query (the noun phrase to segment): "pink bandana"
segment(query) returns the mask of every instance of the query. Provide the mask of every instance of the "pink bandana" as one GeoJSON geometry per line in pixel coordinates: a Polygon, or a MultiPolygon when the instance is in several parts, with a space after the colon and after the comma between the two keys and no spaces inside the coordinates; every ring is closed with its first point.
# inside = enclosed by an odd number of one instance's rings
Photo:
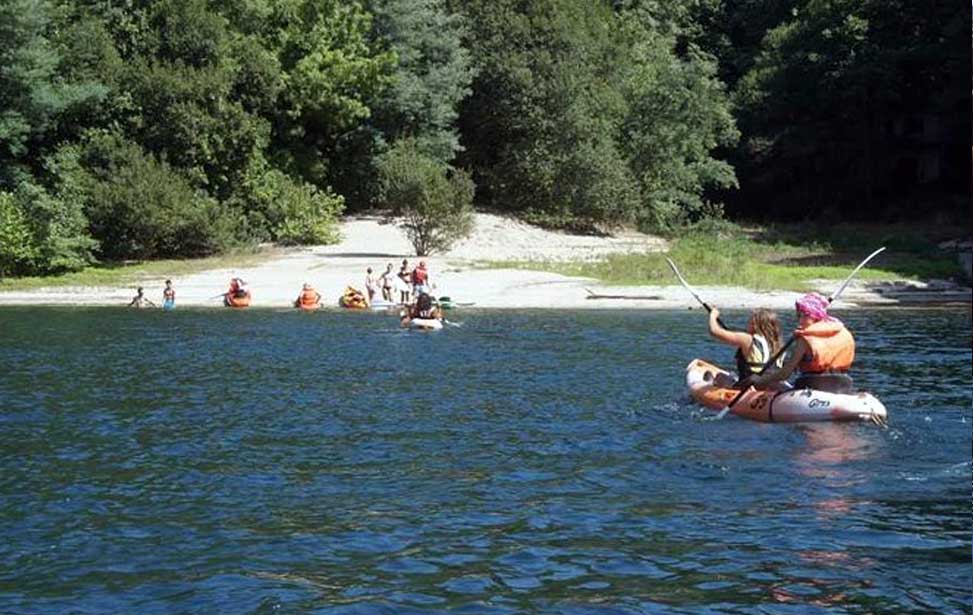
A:
{"type": "Polygon", "coordinates": [[[828,314],[827,311],[829,304],[828,300],[824,297],[817,293],[812,292],[805,295],[796,301],[795,306],[798,312],[811,318],[816,321],[831,321],[838,320],[828,314]]]}

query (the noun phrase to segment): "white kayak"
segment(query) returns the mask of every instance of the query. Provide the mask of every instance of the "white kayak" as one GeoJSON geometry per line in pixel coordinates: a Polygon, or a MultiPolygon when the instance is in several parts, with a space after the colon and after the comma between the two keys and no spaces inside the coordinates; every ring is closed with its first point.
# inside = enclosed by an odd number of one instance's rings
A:
{"type": "MultiPolygon", "coordinates": [[[[749,419],[764,422],[813,422],[836,421],[865,421],[883,423],[887,420],[887,409],[876,397],[866,392],[847,394],[832,393],[813,389],[788,389],[775,391],[758,390],[750,388],[734,405],[730,412],[749,419]]],[[[741,392],[737,389],[713,382],[723,373],[732,382],[736,376],[704,360],[695,359],[686,367],[686,383],[693,400],[712,410],[722,410],[741,392]]]]}
{"type": "Polygon", "coordinates": [[[409,328],[421,330],[438,330],[443,328],[443,324],[441,320],[435,319],[414,318],[409,321],[409,328]]]}

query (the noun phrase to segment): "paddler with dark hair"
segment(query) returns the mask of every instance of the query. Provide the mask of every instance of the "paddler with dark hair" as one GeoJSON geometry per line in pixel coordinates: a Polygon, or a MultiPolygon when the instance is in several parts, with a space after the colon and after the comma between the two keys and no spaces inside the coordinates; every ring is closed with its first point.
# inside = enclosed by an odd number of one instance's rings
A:
{"type": "Polygon", "coordinates": [[[816,293],[808,293],[795,302],[799,325],[794,334],[795,340],[794,347],[786,361],[779,368],[769,367],[765,373],[750,376],[741,382],[741,386],[751,385],[760,388],[787,379],[797,368],[801,374],[795,383],[795,388],[806,388],[838,393],[848,393],[854,390],[852,379],[847,374],[855,358],[855,344],[853,336],[840,320],[828,314],[827,310],[829,303],[826,298],[816,293]]]}
{"type": "MultiPolygon", "coordinates": [[[[751,314],[746,331],[732,331],[721,326],[719,309],[713,307],[709,313],[709,331],[711,336],[726,344],[736,347],[735,357],[738,376],[741,380],[748,377],[761,370],[766,362],[777,353],[781,346],[780,326],[775,312],[764,308],[755,309],[751,314]]],[[[725,386],[731,386],[732,382],[718,383],[725,386]]],[[[780,366],[780,359],[776,364],[780,366]]]]}

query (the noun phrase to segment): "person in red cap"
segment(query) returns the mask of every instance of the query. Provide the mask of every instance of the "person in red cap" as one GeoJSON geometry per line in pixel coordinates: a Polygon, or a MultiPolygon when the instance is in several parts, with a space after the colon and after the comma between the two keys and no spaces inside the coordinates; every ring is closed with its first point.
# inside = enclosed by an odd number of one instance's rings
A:
{"type": "Polygon", "coordinates": [[[829,300],[816,293],[808,293],[795,302],[799,323],[798,328],[794,331],[795,341],[792,353],[779,369],[768,368],[767,372],[744,379],[740,384],[761,387],[784,380],[797,368],[801,374],[795,383],[795,388],[807,388],[839,393],[853,392],[853,381],[847,374],[855,358],[855,342],[851,333],[840,320],[828,314],[829,300]]]}

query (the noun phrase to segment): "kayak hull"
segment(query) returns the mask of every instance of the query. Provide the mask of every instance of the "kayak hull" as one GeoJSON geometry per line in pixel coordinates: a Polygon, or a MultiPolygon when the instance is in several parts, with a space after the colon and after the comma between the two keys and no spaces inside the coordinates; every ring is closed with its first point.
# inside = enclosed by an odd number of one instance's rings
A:
{"type": "Polygon", "coordinates": [[[224,295],[224,306],[232,308],[246,308],[250,306],[251,300],[251,296],[249,292],[244,295],[237,297],[229,293],[224,295]]]}
{"type": "MultiPolygon", "coordinates": [[[[855,421],[884,422],[887,418],[887,410],[880,400],[869,393],[841,394],[809,389],[788,389],[762,392],[751,388],[737,401],[731,412],[748,419],[763,422],[844,422],[855,421]]],[[[686,384],[692,398],[704,407],[714,410],[722,410],[739,394],[740,390],[716,384],[714,380],[723,373],[725,377],[736,379],[729,372],[703,360],[697,358],[686,367],[686,384]]]]}
{"type": "Polygon", "coordinates": [[[409,328],[419,330],[438,330],[443,328],[443,324],[441,320],[435,319],[430,319],[414,318],[409,321],[409,328]]]}

